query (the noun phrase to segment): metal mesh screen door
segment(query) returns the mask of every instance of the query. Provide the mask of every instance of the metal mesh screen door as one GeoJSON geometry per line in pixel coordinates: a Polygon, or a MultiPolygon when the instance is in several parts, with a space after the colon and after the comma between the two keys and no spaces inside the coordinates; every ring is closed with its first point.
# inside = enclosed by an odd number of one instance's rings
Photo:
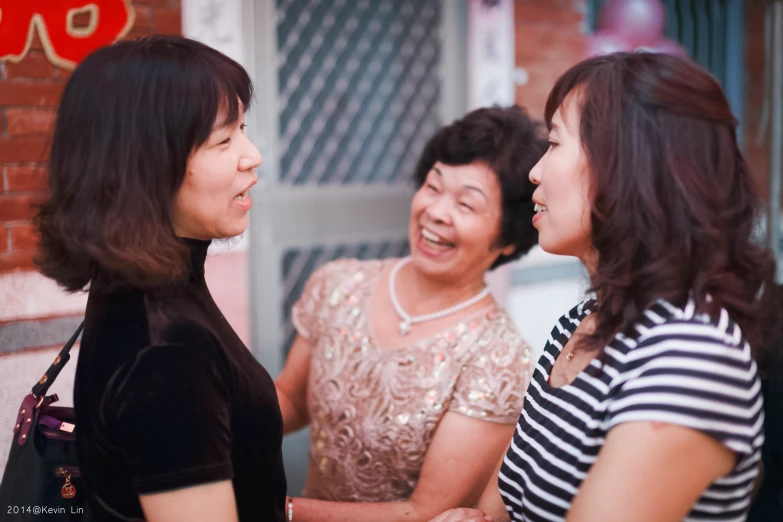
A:
{"type": "Polygon", "coordinates": [[[280,129],[280,182],[297,185],[394,183],[404,179],[413,167],[424,141],[438,128],[439,81],[438,72],[440,3],[436,0],[365,1],[331,0],[278,0],[278,26],[280,129]]]}
{"type": "MultiPolygon", "coordinates": [[[[438,26],[441,6],[437,0],[385,2],[381,1],[277,0],[278,81],[280,112],[279,148],[280,160],[280,184],[310,186],[337,185],[404,184],[427,138],[435,132],[439,123],[438,26]]],[[[398,240],[343,244],[330,249],[318,246],[287,249],[283,257],[285,346],[289,346],[295,334],[289,318],[290,307],[298,297],[306,280],[315,268],[337,257],[383,257],[403,254],[406,246],[398,240]]]]}
{"type": "MultiPolygon", "coordinates": [[[[459,66],[460,40],[465,37],[465,0],[247,0],[248,46],[253,54],[251,71],[259,95],[252,115],[254,137],[265,158],[250,229],[250,242],[253,351],[273,376],[279,372],[295,335],[289,313],[313,270],[338,257],[375,258],[404,255],[407,251],[407,227],[412,185],[408,182],[423,145],[443,121],[455,118],[464,113],[464,76],[459,66]]],[[[307,433],[287,438],[284,445],[287,473],[294,495],[302,488],[307,466],[307,433]]]]}

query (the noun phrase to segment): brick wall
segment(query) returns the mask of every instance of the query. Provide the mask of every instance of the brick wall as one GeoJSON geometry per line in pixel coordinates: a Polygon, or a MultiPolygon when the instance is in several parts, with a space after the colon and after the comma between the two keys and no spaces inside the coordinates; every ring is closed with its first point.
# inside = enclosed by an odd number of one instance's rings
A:
{"type": "MultiPolygon", "coordinates": [[[[35,206],[45,198],[46,184],[45,162],[57,105],[63,88],[69,76],[69,71],[53,66],[44,54],[40,40],[36,33],[30,51],[20,63],[0,63],[0,274],[16,269],[31,270],[36,241],[32,220],[36,212],[35,206]]],[[[126,38],[134,38],[156,33],[181,34],[181,0],[132,0],[136,22],[126,38]]]]}
{"type": "Polygon", "coordinates": [[[527,77],[526,82],[517,81],[516,96],[517,103],[528,108],[531,114],[542,119],[546,99],[553,85],[561,74],[584,57],[585,35],[583,31],[587,0],[516,0],[514,7],[516,42],[516,65],[522,77],[527,77]]]}

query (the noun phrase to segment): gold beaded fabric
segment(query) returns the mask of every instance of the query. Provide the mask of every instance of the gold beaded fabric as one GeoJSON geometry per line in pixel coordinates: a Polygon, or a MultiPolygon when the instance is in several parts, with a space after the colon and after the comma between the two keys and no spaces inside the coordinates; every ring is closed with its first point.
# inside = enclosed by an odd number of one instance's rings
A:
{"type": "Polygon", "coordinates": [[[494,304],[434,335],[394,350],[379,348],[372,337],[368,314],[374,291],[384,270],[397,259],[369,261],[340,260],[327,264],[312,275],[291,314],[299,334],[311,341],[312,351],[307,400],[311,424],[310,468],[303,496],[335,501],[385,502],[407,500],[416,486],[428,448],[440,421],[447,412],[454,412],[489,422],[515,424],[522,408],[524,396],[532,370],[530,349],[504,310],[494,304]]]}

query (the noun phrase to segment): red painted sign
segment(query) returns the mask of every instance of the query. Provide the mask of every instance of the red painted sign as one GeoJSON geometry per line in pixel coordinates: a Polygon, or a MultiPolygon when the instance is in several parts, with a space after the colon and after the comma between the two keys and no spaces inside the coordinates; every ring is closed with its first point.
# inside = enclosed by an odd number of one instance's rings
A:
{"type": "Polygon", "coordinates": [[[57,66],[71,69],[93,51],[118,40],[130,30],[134,21],[134,12],[129,0],[0,0],[0,60],[21,61],[29,50],[35,30],[37,31],[48,59],[57,66]],[[81,23],[78,27],[74,22],[77,16],[81,23]],[[85,25],[83,20],[89,20],[85,25]]]}

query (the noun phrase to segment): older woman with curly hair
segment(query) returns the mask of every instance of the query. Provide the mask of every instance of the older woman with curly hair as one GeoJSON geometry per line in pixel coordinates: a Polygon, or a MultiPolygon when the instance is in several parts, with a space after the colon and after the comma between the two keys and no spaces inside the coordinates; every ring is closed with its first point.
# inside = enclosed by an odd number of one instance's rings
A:
{"type": "Polygon", "coordinates": [[[310,279],[292,314],[299,333],[284,369],[276,383],[286,433],[310,425],[310,467],[303,497],[289,500],[289,518],[299,522],[312,520],[384,522],[426,520],[447,508],[475,504],[514,429],[529,379],[530,349],[503,309],[494,301],[485,284],[485,272],[524,255],[538,240],[531,222],[533,185],[527,176],[545,150],[545,129],[517,107],[480,109],[441,129],[428,141],[413,176],[418,190],[412,200],[409,230],[410,257],[377,261],[339,260],[323,266],[310,279]]]}

